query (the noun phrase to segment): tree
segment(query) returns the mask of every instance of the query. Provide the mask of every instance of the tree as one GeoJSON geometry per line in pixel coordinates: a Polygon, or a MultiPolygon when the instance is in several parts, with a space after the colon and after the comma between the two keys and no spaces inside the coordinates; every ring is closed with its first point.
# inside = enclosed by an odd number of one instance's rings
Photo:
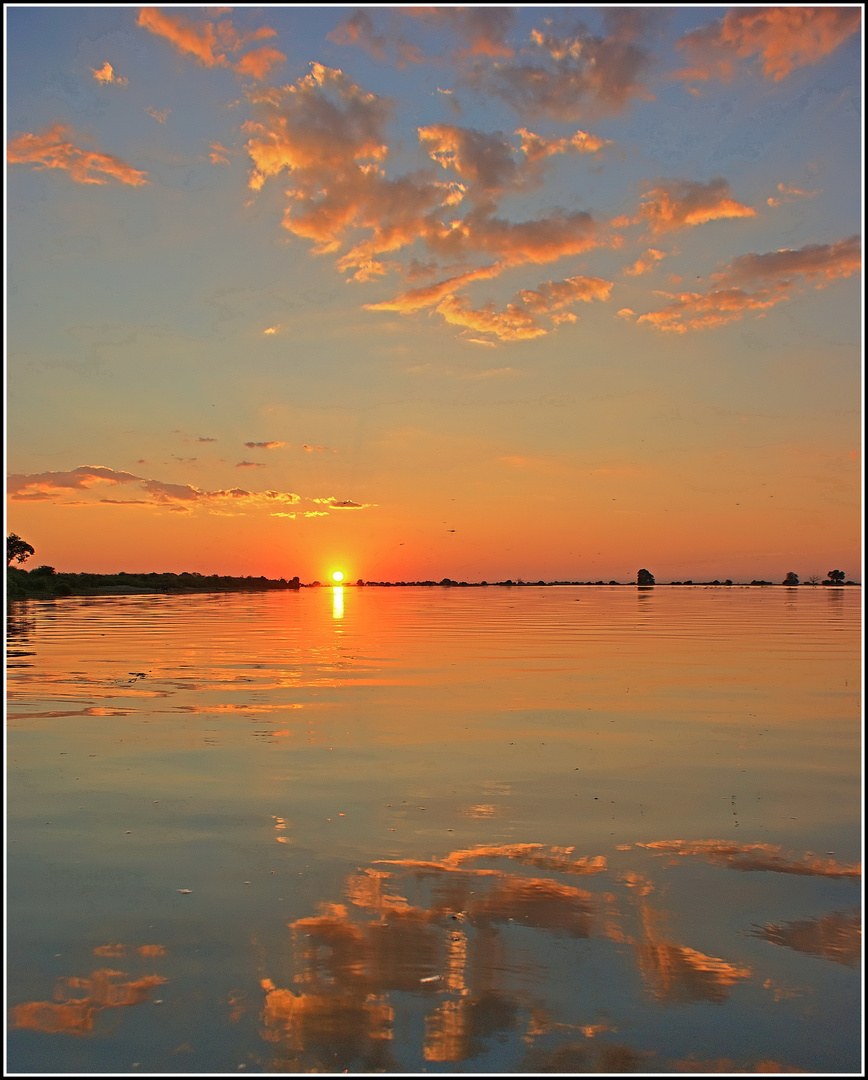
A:
{"type": "Polygon", "coordinates": [[[828,579],[834,584],[842,584],[847,576],[843,570],[830,570],[828,573],[828,579]]]}
{"type": "Polygon", "coordinates": [[[655,585],[655,580],[653,575],[646,569],[639,569],[637,576],[637,584],[640,586],[651,586],[655,585]]]}
{"type": "Polygon", "coordinates": [[[15,533],[12,533],[7,536],[7,567],[11,564],[13,560],[22,563],[34,553],[34,548],[29,544],[24,541],[15,533]]]}
{"type": "Polygon", "coordinates": [[[799,580],[798,575],[793,572],[788,572],[782,584],[789,586],[794,586],[799,584],[799,580]]]}

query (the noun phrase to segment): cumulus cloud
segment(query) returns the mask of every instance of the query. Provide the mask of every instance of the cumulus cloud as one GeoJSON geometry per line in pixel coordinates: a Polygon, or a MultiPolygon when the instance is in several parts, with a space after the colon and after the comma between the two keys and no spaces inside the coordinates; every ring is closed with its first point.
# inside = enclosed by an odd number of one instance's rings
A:
{"type": "Polygon", "coordinates": [[[652,232],[657,234],[693,226],[720,219],[755,216],[755,210],[734,200],[731,195],[728,183],[723,177],[715,177],[706,184],[697,181],[674,179],[662,179],[656,182],[656,186],[643,194],[638,218],[648,222],[652,232]]]}
{"type": "Polygon", "coordinates": [[[37,170],[52,168],[65,170],[75,182],[87,184],[105,184],[109,179],[133,186],[149,183],[146,172],[137,170],[120,159],[94,150],[86,150],[74,145],[72,131],[59,121],[41,134],[24,133],[16,134],[7,145],[7,160],[11,163],[31,164],[37,170]]]}
{"type": "Polygon", "coordinates": [[[527,188],[543,180],[543,165],[551,156],[573,153],[597,153],[610,142],[578,130],[572,137],[547,139],[522,128],[514,133],[520,140],[518,148],[501,132],[488,133],[451,124],[437,124],[417,129],[419,138],[428,155],[444,168],[453,170],[472,198],[490,197],[506,190],[527,188]]]}
{"type": "Polygon", "coordinates": [[[783,80],[796,68],[822,61],[861,28],[861,7],[826,7],[809,7],[731,8],[724,17],[684,35],[676,45],[688,58],[689,66],[674,73],[675,77],[690,81],[731,80],[742,65],[760,66],[764,76],[775,81],[783,80]]]}
{"type": "Polygon", "coordinates": [[[374,256],[409,245],[419,234],[422,217],[443,203],[446,186],[416,181],[412,178],[387,179],[377,165],[389,153],[385,126],[392,112],[390,103],[360,89],[340,71],[312,63],[312,72],[292,85],[250,94],[255,119],[246,123],[247,151],[253,163],[249,187],[258,191],[266,180],[288,170],[293,186],[286,192],[290,202],[282,225],[294,235],[313,241],[316,254],[339,251],[346,237],[359,228],[370,230],[371,237],[342,258],[340,269],[356,269],[358,278],[373,273],[374,256]]]}
{"type": "Polygon", "coordinates": [[[226,54],[238,54],[249,45],[276,36],[276,31],[268,27],[263,27],[248,33],[238,33],[231,21],[225,20],[215,23],[207,20],[193,21],[181,15],[173,15],[152,7],[142,7],[139,12],[138,26],[166,39],[180,54],[192,56],[199,63],[207,68],[220,67],[230,68],[239,75],[257,80],[265,79],[274,68],[285,62],[285,55],[272,47],[262,45],[231,60],[226,54]]]}
{"type": "Polygon", "coordinates": [[[532,30],[530,45],[521,51],[528,61],[503,61],[476,67],[471,80],[477,87],[506,101],[522,116],[544,116],[561,120],[575,119],[580,115],[622,111],[634,98],[651,99],[644,80],[650,68],[651,56],[644,44],[653,15],[637,9],[610,9],[605,12],[606,33],[603,37],[593,34],[581,21],[571,31],[559,32],[532,30]]]}
{"type": "MultiPolygon", "coordinates": [[[[458,325],[485,323],[497,336],[544,333],[521,298],[510,313],[478,312],[455,295],[461,287],[523,264],[542,264],[581,254],[612,240],[603,235],[588,211],[553,209],[525,222],[498,214],[498,198],[507,191],[522,190],[539,179],[545,162],[558,154],[597,153],[608,143],[581,130],[562,138],[542,137],[522,127],[512,137],[443,123],[418,128],[419,141],[432,160],[454,175],[442,181],[431,167],[404,175],[386,175],[392,103],[362,89],[339,70],[313,62],[309,73],[291,85],[247,91],[253,114],[244,127],[251,164],[249,185],[254,191],[285,172],[290,176],[284,187],[287,203],[283,228],[312,244],[313,253],[335,255],[337,269],[357,281],[371,281],[395,270],[409,281],[436,274],[441,265],[454,271],[429,285],[400,292],[392,298],[366,305],[369,310],[410,312],[439,307],[441,316],[458,325]],[[394,255],[414,249],[405,266],[394,255]],[[458,207],[466,198],[469,208],[462,214],[458,207]]],[[[566,312],[553,321],[575,318],[566,312]]]]}
{"type": "Polygon", "coordinates": [[[762,313],[791,297],[807,285],[821,288],[839,279],[849,277],[861,268],[861,239],[855,236],[828,244],[806,245],[799,249],[784,249],[763,254],[749,254],[738,257],[721,271],[712,275],[715,286],[705,293],[691,292],[669,295],[672,302],[663,309],[640,316],[637,321],[661,330],[679,333],[717,327],[753,312],[762,313]]]}
{"type": "Polygon", "coordinates": [[[91,68],[94,79],[105,85],[112,83],[122,87],[128,86],[129,82],[128,78],[115,74],[112,66],[107,60],[101,69],[97,69],[91,68]]]}

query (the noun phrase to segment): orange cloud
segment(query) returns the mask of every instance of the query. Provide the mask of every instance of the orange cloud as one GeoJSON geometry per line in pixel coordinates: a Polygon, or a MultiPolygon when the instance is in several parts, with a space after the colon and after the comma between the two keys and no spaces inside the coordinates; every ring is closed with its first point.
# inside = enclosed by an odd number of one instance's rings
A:
{"type": "Polygon", "coordinates": [[[213,23],[209,22],[194,23],[181,16],[169,15],[159,9],[151,7],[141,7],[137,22],[139,26],[167,39],[179,53],[192,55],[205,67],[225,66],[227,62],[224,54],[214,52],[217,43],[217,36],[213,23]]]}
{"type": "Polygon", "coordinates": [[[473,129],[444,124],[438,124],[418,129],[419,138],[431,158],[443,167],[452,169],[473,188],[483,192],[501,191],[508,187],[515,186],[522,178],[513,156],[513,147],[500,132],[490,134],[473,129]]]}
{"type": "Polygon", "coordinates": [[[256,442],[250,441],[244,443],[244,446],[251,449],[274,449],[282,447],[286,445],[284,441],[272,441],[256,442]]]}
{"type": "Polygon", "coordinates": [[[477,333],[486,333],[502,341],[526,340],[542,336],[550,332],[550,328],[542,325],[538,317],[550,315],[554,326],[565,321],[575,321],[575,315],[562,313],[562,309],[579,301],[608,300],[613,283],[597,278],[574,277],[563,281],[542,283],[534,290],[519,290],[503,311],[497,311],[491,302],[480,309],[472,309],[468,300],[452,295],[447,296],[434,308],[447,322],[477,333]]]}
{"type": "Polygon", "coordinates": [[[157,8],[143,7],[139,11],[138,26],[166,39],[181,55],[191,55],[205,67],[228,67],[240,75],[262,80],[277,66],[286,61],[285,55],[272,47],[264,46],[247,53],[234,61],[227,59],[226,52],[236,53],[250,43],[276,36],[276,31],[265,26],[246,34],[239,34],[229,20],[215,24],[209,21],[194,22],[180,15],[170,15],[157,8]]]}
{"type": "MultiPolygon", "coordinates": [[[[100,482],[115,485],[135,484],[150,499],[122,500],[167,509],[183,510],[195,506],[202,507],[212,514],[235,515],[263,509],[272,510],[300,502],[301,496],[293,493],[270,490],[255,492],[240,488],[204,490],[191,485],[170,483],[100,466],[83,466],[64,472],[51,471],[38,474],[16,474],[9,476],[7,483],[10,498],[17,501],[54,500],[70,491],[87,492],[100,482]]],[[[98,499],[103,503],[120,502],[112,499],[98,499]]],[[[63,505],[73,505],[67,500],[61,500],[63,505]]],[[[86,501],[75,505],[91,505],[86,501]]]]}
{"type": "Polygon", "coordinates": [[[436,305],[446,296],[454,294],[460,287],[472,281],[495,277],[501,272],[501,268],[497,263],[492,266],[484,267],[462,274],[454,276],[443,281],[409,290],[391,300],[373,304],[364,305],[366,310],[398,311],[408,313],[436,305]]]}
{"type": "Polygon", "coordinates": [[[561,309],[566,306],[579,301],[589,302],[593,300],[607,301],[610,297],[613,283],[600,278],[591,278],[578,276],[561,281],[541,283],[536,290],[521,290],[516,295],[527,309],[535,313],[547,313],[561,309]]]}
{"type": "Polygon", "coordinates": [[[715,177],[706,184],[697,181],[681,180],[659,180],[657,185],[642,196],[642,204],[639,211],[640,217],[648,221],[653,233],[657,234],[721,219],[755,216],[755,210],[732,199],[727,181],[722,177],[715,177]]]}
{"type": "Polygon", "coordinates": [[[521,137],[521,149],[530,162],[557,154],[577,152],[582,153],[597,153],[606,146],[612,145],[611,140],[602,139],[579,130],[571,137],[547,140],[529,131],[525,128],[520,128],[516,133],[521,137]]]}
{"type": "Polygon", "coordinates": [[[129,82],[128,78],[116,75],[111,64],[107,60],[101,69],[97,69],[91,68],[94,79],[104,84],[109,84],[113,83],[123,87],[127,86],[129,82]]]}
{"type": "Polygon", "coordinates": [[[767,203],[770,207],[774,207],[803,198],[814,198],[821,192],[817,191],[807,191],[800,189],[795,184],[789,184],[779,183],[776,189],[782,194],[778,197],[772,196],[767,199],[767,203]]]}
{"type": "Polygon", "coordinates": [[[490,333],[502,341],[526,340],[545,335],[547,332],[527,310],[515,304],[508,304],[503,312],[497,312],[491,302],[481,309],[473,310],[466,299],[450,296],[444,299],[436,308],[437,312],[442,315],[447,322],[478,332],[490,333]]]}
{"type": "Polygon", "coordinates": [[[286,61],[286,56],[277,49],[270,47],[262,47],[247,53],[232,66],[237,74],[250,77],[257,80],[263,80],[270,74],[272,70],[278,67],[286,61]]]}
{"type": "Polygon", "coordinates": [[[855,236],[829,244],[807,245],[800,249],[785,249],[763,254],[750,254],[738,257],[723,270],[711,276],[718,286],[706,293],[681,293],[671,297],[675,301],[664,309],[640,316],[637,321],[647,323],[655,328],[679,333],[716,327],[742,317],[750,311],[762,312],[788,299],[807,282],[819,289],[841,278],[849,277],[861,268],[861,240],[855,236]]]}
{"type": "Polygon", "coordinates": [[[72,144],[72,131],[59,121],[41,135],[28,133],[16,134],[7,146],[7,160],[11,163],[32,164],[36,169],[59,168],[69,172],[71,179],[79,183],[104,184],[110,179],[133,186],[139,186],[148,182],[146,172],[135,169],[118,158],[95,151],[83,150],[72,144]]]}
{"type": "Polygon", "coordinates": [[[657,262],[666,257],[665,253],[653,248],[649,248],[629,267],[625,268],[624,273],[629,276],[637,276],[647,272],[655,266],[657,262]]]}
{"type": "Polygon", "coordinates": [[[765,78],[781,81],[796,68],[823,60],[860,29],[861,7],[822,7],[778,7],[730,9],[723,18],[684,35],[675,46],[688,55],[690,66],[673,74],[676,78],[705,81],[714,78],[729,81],[734,75],[740,61],[760,61],[765,78]]]}
{"type": "Polygon", "coordinates": [[[160,123],[165,123],[168,116],[171,111],[170,107],[162,110],[157,110],[152,107],[145,107],[145,112],[160,123]]]}
{"type": "Polygon", "coordinates": [[[572,137],[546,139],[522,128],[515,131],[521,141],[518,151],[525,158],[516,160],[514,145],[500,131],[492,134],[449,124],[439,124],[417,129],[419,138],[431,158],[443,167],[453,169],[469,187],[471,193],[488,195],[511,188],[525,187],[539,182],[543,178],[540,164],[553,155],[571,153],[595,153],[610,143],[579,130],[572,137]]]}

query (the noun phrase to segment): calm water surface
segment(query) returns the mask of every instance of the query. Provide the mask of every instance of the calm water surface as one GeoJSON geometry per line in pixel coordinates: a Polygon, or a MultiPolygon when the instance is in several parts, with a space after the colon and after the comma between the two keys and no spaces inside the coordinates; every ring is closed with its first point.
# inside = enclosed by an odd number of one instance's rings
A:
{"type": "Polygon", "coordinates": [[[859,1071],[861,1015],[860,589],[816,588],[438,588],[313,588],[296,593],[78,598],[15,605],[8,641],[8,1070],[13,1073],[508,1072],[859,1071]]]}

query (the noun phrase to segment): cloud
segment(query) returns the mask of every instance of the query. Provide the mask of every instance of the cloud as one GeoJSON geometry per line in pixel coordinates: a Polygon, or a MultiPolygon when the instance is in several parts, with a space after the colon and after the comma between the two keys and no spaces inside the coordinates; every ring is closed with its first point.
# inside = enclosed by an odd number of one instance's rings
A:
{"type": "Polygon", "coordinates": [[[647,221],[653,233],[657,234],[693,226],[720,219],[755,216],[755,210],[732,199],[727,181],[722,177],[715,177],[706,184],[697,181],[673,179],[658,179],[655,187],[644,193],[638,217],[647,221]]]}
{"type": "Polygon", "coordinates": [[[135,169],[118,158],[96,151],[80,149],[72,143],[72,131],[59,121],[41,134],[21,133],[14,136],[7,146],[7,160],[11,163],[31,164],[37,169],[59,168],[68,171],[71,179],[78,183],[103,184],[110,179],[133,186],[137,186],[148,183],[146,172],[135,169]]]}
{"type": "Polygon", "coordinates": [[[649,248],[629,267],[625,268],[624,273],[629,276],[637,276],[645,273],[654,267],[656,263],[666,257],[665,253],[653,248],[649,248]]]}
{"type": "Polygon", "coordinates": [[[198,437],[196,442],[205,443],[209,443],[219,441],[215,438],[211,437],[198,437]]]}
{"type": "Polygon", "coordinates": [[[817,191],[806,191],[799,188],[794,184],[789,184],[779,183],[776,189],[782,194],[778,197],[772,196],[767,199],[767,204],[771,207],[775,207],[804,198],[814,198],[821,192],[817,191]]]}
{"type": "MultiPolygon", "coordinates": [[[[339,500],[334,497],[329,497],[325,498],[313,498],[311,501],[317,504],[326,505],[333,509],[353,509],[368,508],[377,504],[366,504],[358,503],[352,500],[339,500]]],[[[313,514],[309,514],[305,516],[313,516],[313,514]]],[[[323,512],[314,512],[318,514],[323,512]]]]}
{"type": "Polygon", "coordinates": [[[240,514],[264,509],[279,510],[301,502],[301,496],[294,493],[271,490],[255,492],[240,488],[204,490],[191,485],[171,483],[101,466],[81,466],[69,471],[52,471],[36,474],[14,474],[8,478],[7,487],[11,499],[18,501],[53,500],[65,505],[89,505],[92,501],[71,501],[62,497],[71,492],[87,492],[103,483],[114,486],[133,485],[150,499],[115,500],[99,499],[96,502],[133,502],[159,508],[178,510],[200,507],[211,513],[240,514]]]}
{"type": "Polygon", "coordinates": [[[564,314],[562,309],[581,301],[608,300],[613,283],[599,278],[574,277],[560,281],[543,282],[534,290],[519,290],[504,310],[498,311],[491,302],[480,309],[473,309],[466,299],[451,295],[444,298],[435,309],[447,322],[477,333],[486,333],[501,341],[527,340],[546,335],[551,329],[540,322],[541,316],[550,316],[554,326],[564,321],[575,321],[576,316],[571,313],[564,314]]]}
{"type": "Polygon", "coordinates": [[[829,244],[807,245],[799,249],[784,249],[763,254],[748,254],[735,259],[721,271],[712,275],[716,287],[705,293],[681,293],[671,297],[674,302],[661,310],[640,316],[637,321],[647,323],[655,328],[679,333],[716,327],[740,318],[752,311],[763,312],[788,299],[807,284],[821,288],[839,279],[849,277],[861,268],[861,241],[858,235],[829,244]]]}
{"type": "Polygon", "coordinates": [[[497,60],[512,58],[514,51],[505,39],[513,24],[515,16],[514,9],[503,7],[420,7],[403,9],[405,14],[438,27],[444,26],[454,31],[463,44],[453,52],[452,59],[462,61],[480,57],[497,60]]]}
{"type": "Polygon", "coordinates": [[[286,445],[284,441],[274,441],[256,442],[250,441],[244,443],[244,446],[251,449],[274,449],[282,447],[286,445]]]}
{"type": "Polygon", "coordinates": [[[635,98],[648,100],[652,97],[643,81],[650,68],[650,54],[642,43],[647,37],[653,17],[637,9],[614,10],[605,11],[606,37],[594,36],[581,21],[571,31],[560,33],[532,31],[530,46],[521,51],[532,58],[527,62],[496,62],[485,67],[478,65],[470,79],[475,86],[503,99],[522,116],[544,116],[561,120],[571,120],[583,115],[620,112],[635,98]]]}
{"type": "Polygon", "coordinates": [[[156,110],[154,107],[147,106],[144,111],[149,115],[160,123],[165,123],[169,114],[170,114],[171,110],[169,107],[162,110],[156,110]]]}
{"type": "Polygon", "coordinates": [[[500,273],[502,268],[496,263],[495,265],[476,269],[427,286],[418,287],[407,291],[390,300],[364,306],[366,310],[399,311],[403,313],[409,313],[436,305],[445,297],[454,294],[460,287],[473,281],[494,277],[500,273]]]}
{"type": "Polygon", "coordinates": [[[143,7],[139,11],[138,26],[166,39],[180,54],[193,56],[197,62],[208,68],[223,67],[232,69],[236,74],[262,81],[277,66],[285,62],[286,56],[270,46],[263,46],[246,53],[235,60],[228,59],[226,53],[237,53],[249,44],[276,36],[276,31],[266,26],[245,34],[239,34],[229,20],[215,23],[208,21],[192,21],[181,15],[171,15],[154,7],[143,7]]]}
{"type": "Polygon", "coordinates": [[[714,78],[724,81],[732,80],[741,66],[761,64],[763,76],[777,82],[788,76],[794,69],[823,60],[861,28],[861,7],[796,7],[732,8],[722,18],[684,35],[676,45],[688,58],[690,66],[674,73],[675,78],[704,81],[714,78]]]}
{"type": "Polygon", "coordinates": [[[404,68],[410,63],[421,63],[425,59],[421,49],[411,44],[391,27],[386,33],[379,34],[375,32],[374,23],[367,11],[357,10],[326,35],[327,40],[342,46],[357,46],[363,49],[377,61],[385,62],[389,51],[394,52],[394,62],[398,68],[404,68]]]}
{"type": "Polygon", "coordinates": [[[286,61],[286,56],[278,50],[271,47],[262,47],[248,53],[237,61],[233,66],[236,74],[249,76],[257,80],[263,80],[270,74],[272,70],[278,67],[286,61]]]}
{"type": "Polygon", "coordinates": [[[245,460],[240,462],[236,463],[235,468],[262,468],[266,467],[265,463],[254,462],[245,460]]]}
{"type": "Polygon", "coordinates": [[[209,160],[214,164],[230,164],[229,156],[231,152],[218,142],[210,143],[209,150],[210,148],[209,160]]]}
{"type": "Polygon", "coordinates": [[[437,124],[417,129],[419,138],[428,155],[444,168],[453,170],[473,198],[487,197],[511,189],[524,189],[540,183],[543,178],[543,164],[553,155],[572,153],[596,153],[611,143],[579,130],[571,137],[547,139],[522,128],[515,132],[521,142],[518,148],[501,132],[488,133],[451,124],[437,124]]]}
{"type": "Polygon", "coordinates": [[[94,79],[103,84],[115,84],[122,87],[128,86],[129,82],[128,78],[116,75],[110,63],[107,60],[101,69],[97,69],[91,68],[94,79]]]}
{"type": "Polygon", "coordinates": [[[593,153],[598,154],[604,147],[612,145],[611,141],[594,136],[580,130],[570,137],[548,140],[533,133],[524,128],[520,128],[516,133],[521,137],[522,149],[529,161],[534,161],[557,154],[574,153],[593,153]]]}
{"type": "Polygon", "coordinates": [[[513,147],[501,132],[487,133],[472,129],[445,124],[438,124],[418,129],[419,139],[429,156],[444,168],[451,169],[474,190],[485,193],[502,191],[506,188],[518,186],[522,178],[513,155],[513,147]]]}

